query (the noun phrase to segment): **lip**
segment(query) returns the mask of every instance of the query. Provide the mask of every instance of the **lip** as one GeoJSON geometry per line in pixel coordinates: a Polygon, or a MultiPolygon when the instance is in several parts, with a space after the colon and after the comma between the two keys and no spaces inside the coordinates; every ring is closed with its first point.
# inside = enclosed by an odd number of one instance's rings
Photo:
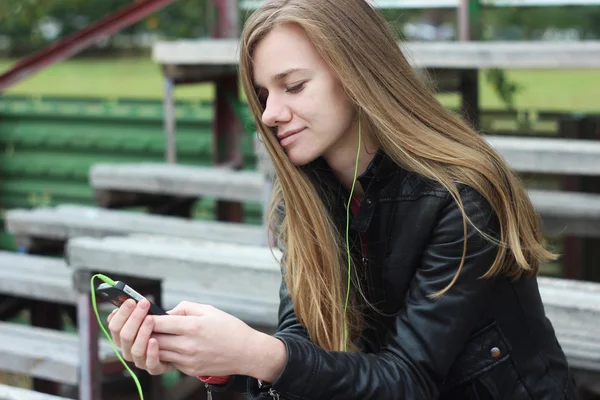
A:
{"type": "Polygon", "coordinates": [[[278,135],[278,139],[281,140],[285,138],[300,132],[304,130],[306,128],[298,128],[300,129],[290,130],[280,135],[278,135]]]}
{"type": "Polygon", "coordinates": [[[291,136],[293,136],[305,130],[305,128],[301,128],[299,129],[291,130],[287,131],[280,135],[278,135],[278,138],[282,146],[285,147],[289,145],[294,142],[296,138],[291,136]]]}

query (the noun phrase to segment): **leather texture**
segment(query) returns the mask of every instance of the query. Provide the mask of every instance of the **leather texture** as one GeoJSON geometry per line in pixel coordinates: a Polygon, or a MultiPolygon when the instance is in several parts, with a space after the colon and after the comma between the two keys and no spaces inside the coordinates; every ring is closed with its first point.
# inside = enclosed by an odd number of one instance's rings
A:
{"type": "MultiPolygon", "coordinates": [[[[268,388],[259,388],[255,379],[237,376],[231,387],[243,388],[254,399],[324,400],[451,399],[533,400],[576,399],[575,383],[550,321],[546,318],[535,278],[512,280],[502,277],[479,279],[491,266],[497,253],[497,246],[485,239],[471,225],[467,226],[466,259],[458,279],[449,292],[438,298],[430,297],[450,283],[458,270],[465,242],[462,214],[456,202],[444,187],[401,168],[380,150],[359,180],[365,190],[364,201],[352,221],[353,247],[356,279],[366,285],[368,299],[378,310],[366,309],[368,326],[355,342],[361,348],[359,352],[328,352],[311,343],[305,330],[297,320],[286,284],[281,283],[278,338],[286,344],[288,360],[283,372],[268,388]],[[363,263],[359,238],[361,232],[367,240],[367,262],[363,263]]],[[[341,230],[345,225],[346,193],[322,159],[304,167],[321,189],[322,194],[341,230]]],[[[498,238],[499,223],[486,200],[470,187],[460,186],[460,194],[467,215],[477,229],[498,238]]]]}

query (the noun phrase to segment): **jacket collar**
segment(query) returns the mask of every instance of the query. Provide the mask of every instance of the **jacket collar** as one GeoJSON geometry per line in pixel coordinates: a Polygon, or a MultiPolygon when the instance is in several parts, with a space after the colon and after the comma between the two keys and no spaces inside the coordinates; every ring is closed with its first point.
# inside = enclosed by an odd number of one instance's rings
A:
{"type": "MultiPolygon", "coordinates": [[[[366,232],[371,222],[374,213],[375,205],[378,200],[380,191],[400,169],[400,168],[380,147],[364,172],[357,178],[364,190],[365,195],[358,212],[352,220],[352,228],[360,232],[366,232]]],[[[347,203],[349,195],[324,159],[321,157],[303,167],[303,168],[317,186],[327,205],[329,210],[341,208],[344,209],[347,203]]]]}
{"type": "Polygon", "coordinates": [[[380,147],[375,155],[366,169],[357,179],[365,190],[365,200],[366,198],[367,188],[370,187],[373,180],[380,182],[384,184],[398,171],[399,167],[380,147]]]}

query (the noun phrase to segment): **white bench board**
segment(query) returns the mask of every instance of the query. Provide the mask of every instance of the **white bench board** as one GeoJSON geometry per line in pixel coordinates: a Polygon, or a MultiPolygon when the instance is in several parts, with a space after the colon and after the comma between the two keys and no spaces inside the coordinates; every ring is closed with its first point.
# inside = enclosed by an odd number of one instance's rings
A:
{"type": "Polygon", "coordinates": [[[22,388],[1,384],[0,385],[0,400],[70,400],[65,398],[33,391],[22,388]]]}
{"type": "MultiPolygon", "coordinates": [[[[0,322],[0,369],[8,372],[74,385],[78,384],[79,359],[79,340],[77,334],[4,322],[0,322]]],[[[114,351],[108,342],[102,338],[100,342],[99,356],[101,360],[117,359],[114,351]]]]}
{"type": "Polygon", "coordinates": [[[253,171],[236,171],[224,168],[213,168],[174,164],[160,163],[113,164],[105,163],[99,163],[91,167],[89,176],[90,184],[94,189],[117,190],[128,192],[135,192],[196,197],[206,197],[230,201],[252,201],[261,202],[264,197],[265,184],[264,178],[260,173],[253,171]]]}

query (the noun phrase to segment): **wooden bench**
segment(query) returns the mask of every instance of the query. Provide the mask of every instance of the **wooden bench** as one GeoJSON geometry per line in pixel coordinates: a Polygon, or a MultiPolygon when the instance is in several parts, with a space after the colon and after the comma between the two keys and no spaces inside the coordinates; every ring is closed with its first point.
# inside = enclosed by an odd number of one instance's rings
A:
{"type": "Polygon", "coordinates": [[[106,163],[101,163],[93,166],[90,170],[89,178],[90,184],[95,190],[101,206],[107,206],[116,202],[107,199],[120,196],[124,193],[135,194],[142,193],[146,194],[173,195],[199,198],[208,197],[222,200],[243,202],[250,201],[262,202],[265,188],[263,176],[252,171],[236,171],[225,168],[214,168],[161,163],[112,164],[106,163]]]}
{"type": "MultiPolygon", "coordinates": [[[[63,259],[32,255],[25,255],[12,252],[0,251],[0,293],[27,299],[38,300],[76,306],[76,292],[73,286],[73,280],[72,271],[63,259]]],[[[213,305],[237,316],[246,322],[253,325],[271,325],[275,324],[278,302],[278,298],[273,294],[268,302],[265,298],[250,298],[242,293],[233,294],[225,293],[221,290],[213,290],[207,289],[187,279],[173,279],[167,276],[163,283],[162,306],[168,309],[175,307],[179,302],[186,300],[213,305]]],[[[112,309],[112,305],[104,303],[99,308],[112,309]]]]}
{"type": "Polygon", "coordinates": [[[5,217],[7,230],[14,235],[17,245],[28,249],[53,247],[61,249],[64,243],[68,238],[81,236],[90,236],[125,235],[133,233],[147,233],[206,239],[217,241],[227,241],[255,245],[266,244],[266,232],[262,226],[212,221],[187,220],[182,218],[147,214],[77,205],[61,205],[56,207],[45,207],[34,209],[18,209],[8,210],[5,217]]]}
{"type": "Polygon", "coordinates": [[[95,192],[96,204],[104,208],[119,208],[140,205],[150,205],[149,211],[155,213],[181,216],[185,214],[165,206],[173,197],[187,208],[193,204],[190,200],[209,198],[227,202],[253,202],[262,203],[263,215],[269,200],[271,188],[272,165],[268,162],[265,147],[254,135],[253,144],[257,161],[258,171],[236,170],[226,167],[206,167],[164,163],[139,163],[127,164],[99,163],[92,166],[89,175],[89,182],[95,192]]]}
{"type": "Polygon", "coordinates": [[[110,274],[122,275],[146,279],[179,282],[186,282],[198,292],[211,293],[215,295],[229,296],[278,303],[278,292],[280,280],[279,251],[262,246],[250,246],[174,237],[138,234],[127,237],[77,238],[68,241],[65,251],[66,263],[72,268],[83,266],[90,269],[100,266],[97,270],[110,274]]]}
{"type": "MultiPolygon", "coordinates": [[[[77,386],[80,367],[80,353],[79,338],[77,334],[4,322],[0,322],[0,370],[77,386]]],[[[114,351],[107,340],[99,340],[99,358],[102,362],[117,361],[114,351]]]]}
{"type": "MultiPolygon", "coordinates": [[[[63,259],[44,256],[29,255],[0,251],[0,292],[21,299],[41,301],[72,306],[77,305],[77,293],[73,286],[73,275],[63,259]]],[[[73,364],[88,346],[80,344],[76,335],[49,329],[4,323],[0,328],[0,358],[0,370],[4,369],[5,354],[2,349],[2,343],[10,348],[10,357],[6,359],[10,371],[41,378],[37,369],[27,369],[28,365],[39,365],[32,361],[31,349],[42,345],[57,351],[56,356],[62,351],[71,366],[66,379],[60,376],[55,382],[71,384],[73,364]],[[64,345],[57,342],[57,338],[68,344],[64,345]]],[[[167,280],[163,283],[162,306],[170,310],[183,300],[187,300],[214,305],[243,319],[248,323],[253,325],[264,324],[267,318],[272,325],[276,322],[277,303],[270,304],[246,298],[237,298],[230,296],[223,296],[213,292],[207,293],[186,281],[167,280]]],[[[172,399],[181,399],[194,387],[193,382],[186,381],[180,382],[181,390],[171,389],[172,399]]],[[[104,367],[112,376],[122,368],[119,362],[111,359],[107,361],[100,358],[104,367]]],[[[98,308],[107,311],[115,308],[110,303],[99,303],[98,308]]],[[[160,392],[160,377],[152,377],[152,389],[157,385],[160,392]]],[[[114,354],[111,347],[107,347],[107,354],[114,354]]],[[[96,319],[95,315],[87,316],[96,319]]],[[[56,368],[55,373],[62,371],[56,368]]],[[[54,363],[54,359],[50,358],[50,362],[54,363]]]]}
{"type": "MultiPolygon", "coordinates": [[[[547,42],[529,41],[509,42],[502,41],[442,42],[428,42],[415,41],[401,43],[402,48],[406,51],[409,61],[416,68],[470,69],[501,68],[521,69],[584,68],[600,68],[600,41],[574,42],[547,42]]],[[[209,70],[219,67],[224,68],[238,65],[239,39],[188,40],[160,41],[153,44],[152,59],[160,65],[202,68],[209,70]]]]}
{"type": "MultiPolygon", "coordinates": [[[[152,280],[168,279],[173,277],[184,278],[189,282],[196,284],[199,289],[213,292],[225,297],[231,295],[231,302],[253,299],[258,303],[263,302],[265,313],[260,325],[273,327],[275,322],[276,298],[281,278],[278,259],[271,254],[268,248],[205,242],[189,239],[137,235],[130,237],[78,238],[69,241],[66,251],[70,265],[76,275],[89,276],[90,271],[101,271],[109,275],[116,274],[152,280]]],[[[539,281],[543,300],[549,317],[555,327],[560,342],[571,364],[575,369],[600,373],[600,346],[597,340],[600,330],[597,323],[600,319],[600,284],[570,281],[553,278],[540,278],[539,281]]],[[[87,288],[85,277],[79,281],[78,290],[84,293],[87,288]]],[[[90,330],[97,329],[92,323],[90,330]]],[[[84,369],[81,374],[90,373],[84,369]]]]}
{"type": "MultiPolygon", "coordinates": [[[[267,242],[264,228],[246,225],[227,224],[220,222],[188,221],[173,217],[139,214],[124,211],[99,209],[91,207],[62,205],[54,208],[43,208],[31,210],[9,210],[6,214],[6,229],[15,235],[19,245],[29,248],[37,242],[41,247],[45,240],[63,241],[70,237],[120,235],[137,232],[190,237],[255,245],[267,242]]],[[[498,151],[517,172],[530,172],[543,174],[554,173],[600,176],[600,143],[582,140],[485,136],[486,140],[498,151]]],[[[531,189],[529,193],[535,207],[544,221],[544,227],[547,233],[558,233],[589,237],[600,237],[600,194],[594,194],[548,190],[531,189]]],[[[106,166],[105,170],[115,174],[111,179],[107,171],[104,179],[113,183],[113,188],[120,188],[128,181],[135,181],[135,168],[131,166],[106,166]]],[[[140,181],[163,182],[162,171],[173,167],[166,165],[142,170],[145,177],[140,181]]],[[[243,174],[248,177],[249,186],[256,187],[253,195],[256,200],[260,195],[259,182],[264,181],[265,173],[248,171],[243,174]]],[[[185,174],[179,174],[180,181],[172,180],[171,188],[182,188],[188,186],[185,174]]],[[[223,185],[219,184],[221,188],[214,191],[227,196],[223,185]]],[[[152,187],[149,182],[139,186],[152,187]]],[[[167,187],[162,185],[162,191],[167,192],[167,187]]],[[[204,188],[205,194],[211,189],[204,188]]]]}
{"type": "Polygon", "coordinates": [[[17,387],[0,384],[0,400],[70,400],[66,398],[50,395],[45,394],[21,388],[17,387]]]}
{"type": "Polygon", "coordinates": [[[487,142],[498,151],[512,168],[519,172],[532,172],[550,174],[566,174],[596,176],[600,176],[600,141],[594,141],[577,139],[539,138],[516,136],[505,136],[483,135],[487,142]]]}
{"type": "Polygon", "coordinates": [[[76,298],[75,293],[72,289],[72,277],[63,259],[21,254],[5,251],[0,251],[0,293],[21,298],[45,301],[54,303],[74,305],[76,298]]]}
{"type": "Polygon", "coordinates": [[[560,342],[572,366],[579,369],[600,372],[600,343],[597,338],[600,337],[600,284],[596,283],[545,277],[539,277],[538,281],[547,316],[552,322],[560,342]]]}

